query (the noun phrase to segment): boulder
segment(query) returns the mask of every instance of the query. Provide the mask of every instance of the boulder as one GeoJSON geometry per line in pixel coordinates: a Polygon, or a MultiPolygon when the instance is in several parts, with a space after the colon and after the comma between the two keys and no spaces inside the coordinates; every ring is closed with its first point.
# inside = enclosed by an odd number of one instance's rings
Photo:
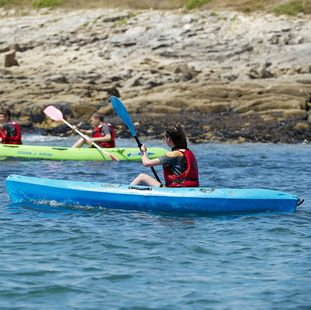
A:
{"type": "Polygon", "coordinates": [[[11,51],[9,52],[4,54],[4,67],[8,67],[19,66],[19,64],[16,58],[16,53],[15,51],[11,51]]]}

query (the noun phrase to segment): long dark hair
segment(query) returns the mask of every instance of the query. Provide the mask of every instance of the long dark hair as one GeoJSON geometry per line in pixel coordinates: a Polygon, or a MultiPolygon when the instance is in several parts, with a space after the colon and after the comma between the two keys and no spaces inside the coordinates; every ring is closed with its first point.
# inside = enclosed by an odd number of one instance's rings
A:
{"type": "Polygon", "coordinates": [[[185,149],[187,149],[187,141],[185,133],[182,125],[178,122],[174,127],[170,128],[165,131],[165,136],[170,138],[175,145],[176,148],[185,149]]]}
{"type": "Polygon", "coordinates": [[[0,114],[4,115],[4,117],[6,117],[9,122],[11,119],[11,113],[9,109],[1,109],[0,112],[0,114]]]}

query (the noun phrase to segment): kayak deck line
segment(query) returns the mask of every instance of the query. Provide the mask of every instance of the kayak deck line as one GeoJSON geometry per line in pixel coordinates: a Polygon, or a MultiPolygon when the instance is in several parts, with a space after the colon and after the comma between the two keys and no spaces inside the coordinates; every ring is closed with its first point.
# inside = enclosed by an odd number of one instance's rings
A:
{"type": "Polygon", "coordinates": [[[6,180],[6,186],[8,194],[12,202],[17,203],[23,203],[30,202],[38,204],[42,203],[51,205],[56,203],[71,206],[84,206],[96,208],[103,208],[145,211],[184,212],[214,214],[237,213],[280,212],[295,212],[298,204],[301,200],[295,195],[276,190],[255,188],[256,189],[220,188],[210,188],[206,187],[192,188],[165,188],[145,186],[136,186],[95,182],[74,181],[32,177],[17,175],[10,175],[6,180]]]}
{"type": "MultiPolygon", "coordinates": [[[[89,160],[110,161],[111,159],[109,155],[113,155],[117,160],[130,161],[140,161],[141,157],[140,150],[136,147],[127,147],[105,148],[106,155],[100,152],[95,148],[76,148],[57,146],[47,146],[25,145],[4,145],[0,145],[0,158],[17,158],[36,159],[59,160],[72,160],[87,161],[89,160]]],[[[148,148],[148,158],[156,158],[164,155],[168,150],[161,147],[152,147],[148,148]]]]}

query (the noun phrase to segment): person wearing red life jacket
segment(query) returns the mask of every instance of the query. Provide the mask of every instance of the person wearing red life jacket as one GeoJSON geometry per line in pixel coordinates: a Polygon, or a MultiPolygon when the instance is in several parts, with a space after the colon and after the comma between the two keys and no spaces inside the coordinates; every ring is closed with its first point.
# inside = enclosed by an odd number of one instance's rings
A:
{"type": "Polygon", "coordinates": [[[18,145],[22,144],[21,129],[20,125],[17,122],[11,121],[11,114],[10,110],[6,110],[4,109],[0,111],[0,136],[2,144],[14,144],[18,145]]]}
{"type": "MultiPolygon", "coordinates": [[[[111,148],[115,147],[115,133],[114,129],[111,124],[104,122],[104,117],[102,114],[98,113],[94,113],[91,118],[90,121],[92,128],[91,130],[85,130],[81,129],[80,131],[89,137],[90,135],[90,140],[94,142],[101,147],[106,148],[111,148]]],[[[86,139],[81,138],[71,147],[77,148],[81,147],[85,144],[88,144],[89,147],[93,147],[92,143],[91,142],[86,140],[86,139]]]]}
{"type": "MultiPolygon", "coordinates": [[[[148,158],[146,145],[141,146],[142,162],[145,167],[152,167],[158,165],[162,165],[165,182],[166,187],[199,187],[199,174],[197,162],[195,156],[192,151],[187,148],[187,140],[182,125],[178,122],[176,125],[165,132],[164,138],[166,143],[172,150],[161,157],[152,160],[148,158]]],[[[146,174],[139,174],[130,185],[143,185],[161,187],[161,183],[152,177],[146,174]]]]}

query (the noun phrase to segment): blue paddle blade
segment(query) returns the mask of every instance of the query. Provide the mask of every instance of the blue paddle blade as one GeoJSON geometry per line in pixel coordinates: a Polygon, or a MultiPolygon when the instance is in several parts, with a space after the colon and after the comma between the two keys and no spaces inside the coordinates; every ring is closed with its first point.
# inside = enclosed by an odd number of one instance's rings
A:
{"type": "Polygon", "coordinates": [[[112,105],[115,112],[121,119],[126,125],[129,129],[131,133],[132,136],[136,136],[136,132],[132,121],[131,118],[122,102],[121,103],[120,99],[114,96],[111,96],[110,99],[112,105]]]}

